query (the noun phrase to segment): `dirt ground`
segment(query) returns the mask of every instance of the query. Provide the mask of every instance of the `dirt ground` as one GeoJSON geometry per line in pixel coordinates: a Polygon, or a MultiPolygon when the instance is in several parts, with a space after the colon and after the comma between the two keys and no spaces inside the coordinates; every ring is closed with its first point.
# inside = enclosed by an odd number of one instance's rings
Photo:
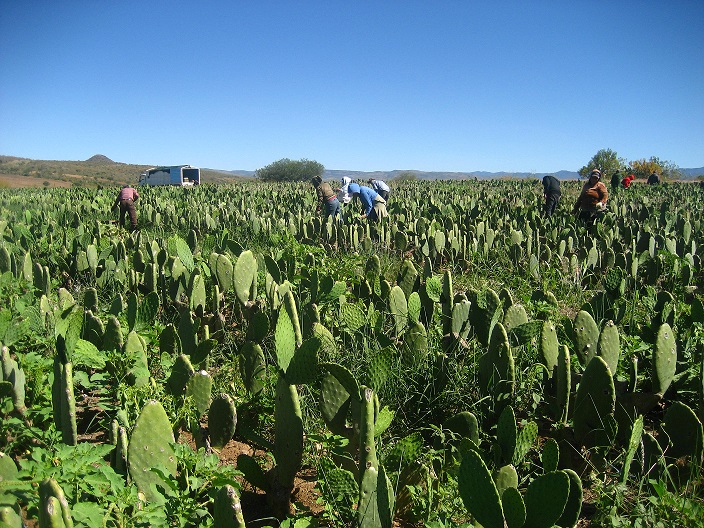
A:
{"type": "Polygon", "coordinates": [[[43,180],[45,179],[35,177],[9,174],[0,174],[0,188],[42,188],[46,187],[51,188],[67,188],[72,186],[72,182],[51,179],[51,180],[43,180]],[[49,182],[48,186],[43,185],[45,181],[49,182]]]}
{"type": "MultiPolygon", "coordinates": [[[[240,491],[243,515],[248,528],[256,528],[264,526],[277,525],[278,521],[274,520],[268,506],[264,492],[254,487],[242,478],[241,481],[242,487],[240,491]]],[[[314,468],[304,466],[295,479],[295,486],[292,501],[297,507],[300,513],[316,516],[324,510],[323,506],[317,503],[319,495],[315,488],[317,477],[314,468]]],[[[229,465],[236,467],[238,455],[245,454],[254,457],[264,457],[265,451],[255,449],[243,442],[233,439],[219,452],[220,464],[229,465]]],[[[196,446],[192,436],[186,432],[182,432],[178,441],[187,443],[195,450],[196,446]]]]}

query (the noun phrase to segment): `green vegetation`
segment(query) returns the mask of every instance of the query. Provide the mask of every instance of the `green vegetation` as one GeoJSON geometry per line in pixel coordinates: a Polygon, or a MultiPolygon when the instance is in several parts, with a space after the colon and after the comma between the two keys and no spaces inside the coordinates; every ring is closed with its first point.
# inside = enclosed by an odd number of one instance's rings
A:
{"type": "Polygon", "coordinates": [[[304,159],[298,160],[292,160],[284,158],[259,169],[255,172],[256,177],[263,181],[288,182],[309,182],[313,177],[318,176],[322,177],[325,170],[324,166],[318,162],[311,160],[304,159]]]}
{"type": "Polygon", "coordinates": [[[700,249],[704,244],[704,224],[697,212],[704,190],[695,184],[634,185],[612,197],[605,218],[589,229],[568,214],[582,184],[564,181],[562,201],[553,218],[542,218],[542,185],[533,181],[407,181],[394,187],[386,220],[367,225],[348,206],[342,226],[314,215],[316,196],[308,183],[250,181],[228,185],[140,188],[138,232],[120,229],[110,208],[118,188],[0,189],[0,526],[20,527],[24,520],[43,526],[87,527],[398,526],[570,527],[575,526],[702,526],[704,379],[704,279],[700,249]],[[309,481],[315,482],[315,496],[302,494],[309,481]]]}
{"type": "Polygon", "coordinates": [[[654,172],[661,176],[665,180],[669,180],[673,181],[681,178],[682,174],[679,168],[674,162],[662,160],[652,155],[648,160],[641,159],[628,162],[624,159],[619,157],[616,152],[610,149],[601,149],[593,156],[589,162],[578,171],[580,177],[585,178],[594,169],[599,169],[606,180],[618,170],[625,174],[633,174],[640,179],[646,179],[654,172]]]}

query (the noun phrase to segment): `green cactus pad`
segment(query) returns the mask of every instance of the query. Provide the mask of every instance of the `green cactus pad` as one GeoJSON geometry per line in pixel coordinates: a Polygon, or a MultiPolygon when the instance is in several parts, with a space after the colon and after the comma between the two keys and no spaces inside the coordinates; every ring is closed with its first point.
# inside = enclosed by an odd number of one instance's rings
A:
{"type": "Polygon", "coordinates": [[[378,352],[370,361],[368,372],[368,385],[376,391],[378,392],[384,385],[391,376],[392,372],[395,354],[393,347],[387,347],[378,352]]]}
{"type": "Polygon", "coordinates": [[[702,458],[704,434],[702,428],[702,424],[692,409],[682,402],[674,402],[668,409],[665,414],[665,418],[663,424],[663,430],[668,434],[671,444],[664,454],[674,459],[684,457],[690,457],[694,464],[701,464],[702,458]]]}
{"type": "Polygon", "coordinates": [[[480,389],[493,396],[497,400],[513,394],[515,379],[515,365],[506,331],[501,323],[497,323],[491,338],[487,353],[481,356],[479,362],[479,371],[480,389]]]}
{"type": "Polygon", "coordinates": [[[514,466],[510,464],[507,464],[494,471],[493,475],[493,479],[500,497],[507,488],[517,488],[519,484],[518,475],[514,466]]]}
{"type": "Polygon", "coordinates": [[[561,471],[555,471],[538,476],[529,484],[524,498],[526,509],[526,521],[523,528],[550,528],[556,523],[563,513],[569,496],[570,486],[570,480],[567,474],[561,471]]]}
{"type": "Polygon", "coordinates": [[[548,438],[543,445],[543,450],[541,455],[542,459],[543,469],[545,473],[556,471],[558,467],[560,453],[559,450],[559,444],[554,438],[548,438]]]}
{"type": "Polygon", "coordinates": [[[573,420],[575,437],[577,441],[587,446],[603,446],[610,445],[612,433],[611,426],[615,409],[615,391],[613,378],[607,364],[601,357],[595,356],[589,363],[583,375],[576,394],[573,420]]]}
{"type": "Polygon", "coordinates": [[[600,334],[598,344],[598,355],[604,359],[607,364],[612,375],[615,376],[620,356],[620,338],[618,328],[613,321],[609,320],[606,323],[600,334]]]}
{"type": "Polygon", "coordinates": [[[344,303],[340,308],[340,317],[345,328],[351,333],[356,332],[365,325],[366,319],[364,311],[359,304],[353,303],[344,303]]]}
{"type": "Polygon", "coordinates": [[[542,362],[546,367],[550,378],[552,378],[555,370],[558,364],[559,346],[555,324],[551,321],[545,321],[542,326],[540,341],[540,357],[542,362]]]}
{"type": "Polygon", "coordinates": [[[470,312],[470,322],[477,338],[482,345],[486,346],[489,344],[495,325],[502,319],[503,311],[501,300],[494,290],[489,288],[476,294],[476,303],[473,302],[470,312]]]}
{"type": "MultiPolygon", "coordinates": [[[[296,347],[296,336],[293,324],[289,315],[288,311],[283,303],[282,304],[279,311],[275,334],[276,355],[279,368],[285,373],[295,353],[296,347]]],[[[291,295],[289,291],[286,295],[291,295]]]]}
{"type": "Polygon", "coordinates": [[[215,276],[222,292],[225,293],[231,289],[233,281],[234,271],[234,266],[231,259],[226,254],[219,254],[215,262],[215,276]]]}
{"type": "Polygon", "coordinates": [[[285,372],[285,377],[288,383],[295,385],[299,385],[311,383],[317,378],[318,370],[318,353],[321,347],[321,341],[316,337],[311,337],[302,344],[296,351],[285,372]]]}
{"type": "Polygon", "coordinates": [[[469,327],[469,317],[471,306],[471,304],[468,300],[464,299],[459,302],[453,303],[451,314],[451,319],[449,329],[454,335],[466,335],[469,327]]]}
{"type": "Polygon", "coordinates": [[[588,365],[593,357],[597,356],[597,346],[600,333],[597,325],[590,313],[583,310],[576,315],[573,324],[574,337],[576,350],[577,355],[584,366],[588,365]]]}
{"type": "Polygon", "coordinates": [[[167,474],[175,475],[177,468],[176,456],[171,445],[175,442],[172,427],[162,405],[157,400],[152,400],[145,405],[138,418],[133,429],[128,449],[128,462],[130,476],[149,502],[158,498],[159,494],[154,485],[163,484],[161,477],[149,469],[160,466],[166,469],[167,474]]]}
{"type": "Polygon", "coordinates": [[[479,425],[476,416],[468,411],[462,411],[447,419],[443,424],[443,428],[451,431],[464,438],[467,438],[472,441],[475,445],[479,445],[479,425]]]}
{"type": "Polygon", "coordinates": [[[145,296],[138,308],[136,318],[136,322],[137,328],[142,328],[153,324],[160,308],[160,301],[158,293],[152,291],[145,296]]]}
{"type": "Polygon", "coordinates": [[[513,304],[508,307],[505,310],[503,321],[504,327],[506,328],[507,332],[529,321],[527,313],[524,307],[519,304],[513,304]]]}
{"type": "Polygon", "coordinates": [[[668,323],[663,323],[658,330],[653,355],[653,365],[652,378],[653,392],[662,395],[666,392],[672,381],[676,372],[677,358],[677,352],[675,335],[668,323]]]}
{"type": "Polygon", "coordinates": [[[412,292],[408,300],[408,315],[409,321],[414,322],[418,322],[421,314],[422,306],[421,298],[418,292],[412,292]]]}
{"type": "Polygon", "coordinates": [[[391,290],[389,297],[389,311],[393,316],[395,324],[396,334],[401,335],[404,333],[408,325],[408,311],[407,298],[400,286],[394,286],[391,290]]]}
{"type": "Polygon", "coordinates": [[[213,381],[209,373],[204,369],[193,374],[188,381],[186,387],[186,396],[194,399],[195,405],[198,412],[199,416],[204,416],[203,415],[210,405],[213,381]]]}
{"type": "Polygon", "coordinates": [[[276,488],[281,487],[292,492],[295,476],[300,469],[303,452],[303,427],[302,416],[296,386],[288,383],[284,377],[280,376],[276,386],[275,425],[275,437],[274,454],[276,461],[276,488]]]}
{"type": "Polygon", "coordinates": [[[263,388],[266,371],[266,364],[264,354],[260,345],[253,342],[249,341],[244,344],[240,350],[240,372],[244,384],[249,393],[255,395],[260,393],[263,388]]]}
{"type": "Polygon", "coordinates": [[[250,300],[250,295],[252,284],[256,279],[257,269],[257,264],[256,259],[251,251],[247,250],[240,254],[234,268],[234,287],[237,297],[243,305],[250,300]]]}
{"type": "Polygon", "coordinates": [[[555,372],[556,382],[556,403],[557,405],[556,420],[563,424],[567,422],[569,411],[569,407],[571,387],[571,360],[569,350],[566,345],[561,345],[558,350],[558,361],[555,372]]]}
{"type": "Polygon", "coordinates": [[[61,365],[61,375],[60,388],[61,392],[60,403],[60,417],[62,439],[65,444],[74,446],[77,445],[77,434],[76,411],[73,380],[72,363],[68,362],[61,365]]]}
{"type": "Polygon", "coordinates": [[[343,436],[347,436],[348,432],[347,424],[347,417],[351,404],[351,395],[335,375],[329,374],[323,378],[321,390],[320,408],[323,419],[331,431],[335,434],[343,436]]]}
{"type": "Polygon", "coordinates": [[[470,514],[485,528],[504,528],[504,517],[500,497],[490,473],[480,455],[475,450],[466,450],[463,454],[458,476],[458,489],[463,502],[470,514]]]}
{"type": "Polygon", "coordinates": [[[245,524],[238,492],[233,486],[227,484],[217,490],[213,505],[213,514],[214,526],[221,528],[245,528],[245,524]]]}
{"type": "Polygon", "coordinates": [[[571,528],[577,525],[580,515],[583,499],[583,489],[581,479],[574,470],[566,469],[562,471],[569,477],[569,494],[562,514],[556,524],[561,527],[566,528],[571,528]]]}
{"type": "Polygon", "coordinates": [[[428,340],[426,330],[422,323],[416,321],[411,323],[404,336],[403,360],[406,365],[418,365],[428,353],[428,340]]]}
{"type": "Polygon", "coordinates": [[[530,450],[536,441],[538,432],[538,425],[532,421],[526,424],[520,431],[517,436],[515,450],[513,454],[512,463],[516,465],[520,464],[525,456],[530,450]]]}
{"type": "Polygon", "coordinates": [[[214,448],[220,450],[231,440],[235,432],[237,421],[237,415],[235,405],[232,399],[229,395],[223,393],[213,399],[208,414],[208,429],[210,440],[210,445],[214,448]]]}
{"type": "Polygon", "coordinates": [[[631,431],[622,472],[621,484],[626,484],[629,474],[632,462],[641,443],[644,427],[642,414],[634,422],[631,431]]]}
{"type": "Polygon", "coordinates": [[[406,300],[412,292],[416,290],[419,277],[418,271],[417,271],[411,260],[404,260],[400,268],[397,278],[397,283],[404,293],[406,300]]]}
{"type": "Polygon", "coordinates": [[[508,487],[503,493],[501,498],[506,524],[506,528],[522,528],[526,519],[526,508],[523,499],[519,491],[514,487],[508,487]]]}
{"type": "Polygon", "coordinates": [[[515,414],[512,406],[509,405],[504,408],[499,417],[497,428],[497,443],[500,448],[501,460],[505,463],[509,463],[513,460],[518,436],[515,414]]]}
{"type": "Polygon", "coordinates": [[[268,334],[270,327],[270,323],[269,318],[266,312],[261,311],[253,313],[247,332],[247,338],[249,341],[253,341],[257,343],[262,343],[268,334]]]}
{"type": "Polygon", "coordinates": [[[187,355],[181,354],[176,359],[172,368],[171,373],[167,381],[167,386],[173,396],[181,396],[184,392],[188,381],[195,372],[195,371],[187,355]]]}
{"type": "Polygon", "coordinates": [[[178,328],[178,334],[181,342],[182,352],[190,357],[195,353],[197,347],[196,332],[197,327],[192,313],[188,310],[184,310],[180,316],[178,328]]]}

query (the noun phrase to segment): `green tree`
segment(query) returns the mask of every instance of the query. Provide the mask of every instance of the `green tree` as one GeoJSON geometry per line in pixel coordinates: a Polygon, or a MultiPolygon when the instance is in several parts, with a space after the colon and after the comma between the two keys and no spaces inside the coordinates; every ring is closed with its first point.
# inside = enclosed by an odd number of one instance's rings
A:
{"type": "Polygon", "coordinates": [[[586,178],[593,169],[599,169],[602,173],[602,177],[607,179],[618,170],[623,170],[626,166],[626,162],[624,158],[619,158],[616,152],[610,149],[601,149],[593,156],[586,166],[583,166],[578,172],[581,177],[586,178]]]}
{"type": "Polygon", "coordinates": [[[411,171],[406,171],[402,172],[395,178],[394,179],[397,183],[409,181],[417,181],[418,177],[416,173],[411,171]]]}
{"type": "Polygon", "coordinates": [[[630,162],[631,170],[636,177],[645,179],[654,172],[658,174],[664,180],[675,180],[680,178],[682,174],[678,166],[673,162],[661,160],[653,155],[649,160],[643,159],[636,160],[630,162]]]}
{"type": "Polygon", "coordinates": [[[324,166],[316,161],[305,159],[297,160],[292,160],[284,158],[255,171],[255,176],[260,179],[266,181],[275,181],[279,182],[286,181],[308,181],[316,176],[322,177],[325,170],[324,166]]]}

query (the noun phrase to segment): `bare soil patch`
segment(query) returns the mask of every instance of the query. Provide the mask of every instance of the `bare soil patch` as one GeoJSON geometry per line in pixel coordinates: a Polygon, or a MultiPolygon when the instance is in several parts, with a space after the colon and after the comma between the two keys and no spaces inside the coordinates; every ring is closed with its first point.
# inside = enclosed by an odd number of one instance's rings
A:
{"type": "Polygon", "coordinates": [[[46,187],[51,188],[67,188],[72,186],[71,182],[52,179],[45,179],[36,177],[11,174],[0,174],[0,188],[42,188],[46,187]],[[49,183],[48,187],[44,185],[45,181],[49,183]]]}

